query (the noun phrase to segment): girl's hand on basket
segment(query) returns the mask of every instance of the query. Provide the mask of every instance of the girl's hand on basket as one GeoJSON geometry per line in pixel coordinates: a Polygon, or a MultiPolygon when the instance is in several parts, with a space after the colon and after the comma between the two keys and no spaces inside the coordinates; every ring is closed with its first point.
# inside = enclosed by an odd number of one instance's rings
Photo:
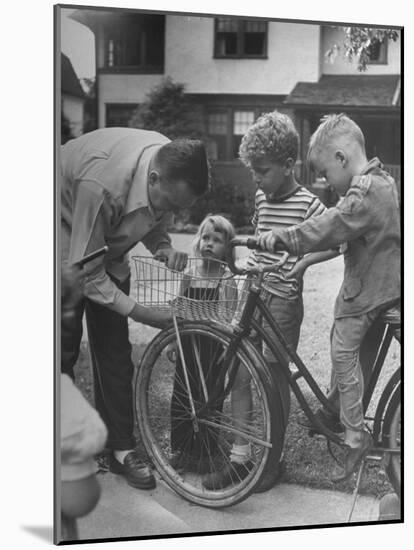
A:
{"type": "Polygon", "coordinates": [[[172,325],[173,321],[171,313],[159,311],[152,309],[144,307],[138,304],[136,304],[130,314],[130,316],[134,321],[149,325],[153,327],[162,329],[170,327],[172,325]]]}
{"type": "Polygon", "coordinates": [[[184,252],[179,251],[171,247],[167,247],[158,249],[154,256],[155,259],[161,259],[165,260],[166,266],[170,269],[178,271],[183,271],[187,264],[188,254],[184,252]]]}

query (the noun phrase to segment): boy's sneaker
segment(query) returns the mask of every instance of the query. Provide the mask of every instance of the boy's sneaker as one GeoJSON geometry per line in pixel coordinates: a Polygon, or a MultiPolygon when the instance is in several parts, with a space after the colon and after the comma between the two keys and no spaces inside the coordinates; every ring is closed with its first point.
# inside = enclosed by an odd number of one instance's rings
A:
{"type": "Polygon", "coordinates": [[[238,463],[230,461],[220,470],[206,475],[203,480],[203,487],[209,490],[215,490],[222,489],[234,483],[241,481],[247,477],[253,465],[251,461],[244,463],[238,463]]]}
{"type": "Polygon", "coordinates": [[[331,477],[331,480],[336,483],[337,482],[343,481],[350,477],[356,470],[370,450],[373,445],[373,441],[372,436],[366,431],[362,432],[362,437],[360,445],[354,449],[347,446],[347,449],[343,466],[335,469],[331,477]]]}
{"type": "Polygon", "coordinates": [[[255,493],[260,493],[268,491],[278,483],[286,470],[286,466],[285,461],[281,460],[276,467],[269,471],[265,472],[260,481],[256,486],[253,491],[255,493]]]}

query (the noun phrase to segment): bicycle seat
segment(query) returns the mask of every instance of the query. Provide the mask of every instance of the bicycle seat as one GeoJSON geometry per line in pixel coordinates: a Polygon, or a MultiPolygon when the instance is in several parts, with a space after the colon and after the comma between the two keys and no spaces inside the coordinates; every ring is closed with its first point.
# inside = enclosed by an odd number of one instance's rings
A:
{"type": "Polygon", "coordinates": [[[388,324],[395,325],[400,325],[401,323],[401,312],[400,305],[398,304],[392,306],[383,312],[380,317],[383,322],[388,324]]]}

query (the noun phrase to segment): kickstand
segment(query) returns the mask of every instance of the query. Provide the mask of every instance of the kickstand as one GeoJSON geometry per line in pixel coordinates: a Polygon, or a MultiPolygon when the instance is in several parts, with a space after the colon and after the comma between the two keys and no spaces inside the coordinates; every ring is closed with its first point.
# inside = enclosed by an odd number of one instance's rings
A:
{"type": "Polygon", "coordinates": [[[363,460],[362,460],[359,468],[356,482],[355,487],[353,493],[353,500],[352,505],[349,516],[347,522],[350,523],[353,514],[357,499],[363,471],[365,465],[365,461],[363,460]]]}

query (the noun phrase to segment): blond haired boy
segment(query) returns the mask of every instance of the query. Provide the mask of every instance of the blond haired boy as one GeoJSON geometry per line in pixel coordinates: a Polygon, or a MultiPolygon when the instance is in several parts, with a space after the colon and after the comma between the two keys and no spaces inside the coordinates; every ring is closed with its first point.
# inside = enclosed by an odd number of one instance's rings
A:
{"type": "Polygon", "coordinates": [[[400,298],[400,217],[397,188],[393,179],[384,169],[378,158],[367,161],[364,136],[358,125],[344,114],[326,116],[311,138],[308,156],[309,164],[319,176],[325,178],[343,198],[336,207],[330,209],[317,218],[312,218],[294,227],[281,230],[274,229],[260,236],[260,243],[263,248],[270,251],[286,249],[295,254],[327,250],[346,242],[344,279],[336,303],[334,313],[334,323],[331,336],[331,355],[334,381],[339,391],[340,405],[340,418],[345,430],[345,443],[348,447],[343,468],[332,476],[332,481],[339,481],[350,476],[372,445],[371,435],[365,430],[362,399],[363,395],[363,380],[359,358],[361,344],[367,332],[383,311],[400,298]]]}

